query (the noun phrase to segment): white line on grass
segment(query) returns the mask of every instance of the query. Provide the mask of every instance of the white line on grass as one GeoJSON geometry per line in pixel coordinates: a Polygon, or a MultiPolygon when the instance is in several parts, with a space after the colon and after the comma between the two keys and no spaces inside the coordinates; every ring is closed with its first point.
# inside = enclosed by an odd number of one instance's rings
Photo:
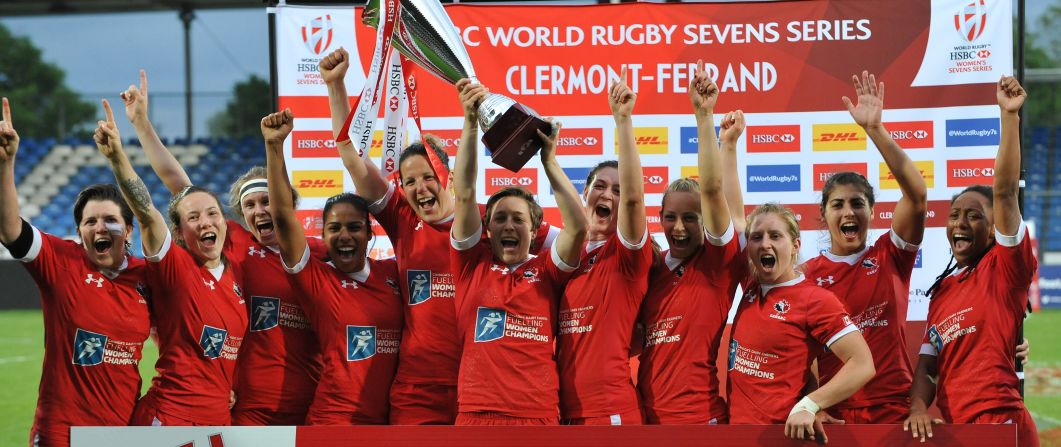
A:
{"type": "Polygon", "coordinates": [[[4,364],[13,363],[18,363],[28,361],[31,359],[27,356],[15,356],[13,357],[8,357],[0,358],[0,365],[4,364]]]}

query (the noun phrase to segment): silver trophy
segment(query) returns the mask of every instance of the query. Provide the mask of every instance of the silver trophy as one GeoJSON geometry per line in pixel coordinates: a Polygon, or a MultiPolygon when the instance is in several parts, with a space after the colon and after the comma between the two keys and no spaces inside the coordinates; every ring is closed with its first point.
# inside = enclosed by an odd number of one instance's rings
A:
{"type": "MultiPolygon", "coordinates": [[[[479,83],[465,47],[456,28],[438,0],[400,0],[400,14],[395,23],[392,44],[403,55],[441,79],[453,85],[462,78],[469,78],[474,82],[479,83]]],[[[524,166],[541,148],[543,143],[535,130],[548,134],[552,133],[552,125],[543,119],[533,110],[503,95],[491,93],[479,106],[479,124],[483,131],[482,142],[490,152],[493,163],[515,172],[524,166]]],[[[379,26],[381,0],[369,0],[362,15],[362,22],[374,28],[379,26]]]]}

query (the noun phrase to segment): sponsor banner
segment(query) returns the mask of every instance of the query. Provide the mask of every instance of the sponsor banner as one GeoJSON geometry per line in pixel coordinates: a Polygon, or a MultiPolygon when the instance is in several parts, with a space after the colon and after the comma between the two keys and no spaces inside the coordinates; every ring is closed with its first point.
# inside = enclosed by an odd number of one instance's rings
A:
{"type": "Polygon", "coordinates": [[[917,76],[912,83],[913,86],[925,86],[988,83],[996,82],[1002,75],[1012,74],[1012,46],[1007,43],[1012,33],[1012,5],[1010,0],[932,0],[931,5],[931,18],[928,40],[917,76]]]}
{"type": "Polygon", "coordinates": [[[747,184],[746,191],[750,193],[753,192],[775,192],[800,191],[801,188],[800,165],[795,164],[791,165],[748,165],[746,178],[747,184]]]}
{"type": "Polygon", "coordinates": [[[683,178],[690,178],[699,181],[698,170],[698,166],[681,166],[680,175],[683,178]]]}
{"type": "MultiPolygon", "coordinates": [[[[637,127],[633,128],[635,144],[637,149],[640,154],[665,154],[669,153],[668,138],[669,127],[637,127]]],[[[615,153],[618,153],[618,137],[616,133],[615,153]]]]}
{"type": "Polygon", "coordinates": [[[334,137],[332,131],[291,131],[291,140],[292,158],[338,158],[339,156],[334,137]]]}
{"type": "Polygon", "coordinates": [[[746,126],[746,142],[747,152],[751,153],[764,152],[800,152],[800,125],[777,125],[775,126],[746,126]]]}
{"type": "Polygon", "coordinates": [[[425,130],[423,133],[435,135],[437,137],[441,140],[444,147],[444,151],[451,157],[455,157],[459,146],[462,129],[435,129],[433,130],[425,130]]]}
{"type": "MultiPolygon", "coordinates": [[[[680,127],[680,153],[687,154],[694,154],[698,153],[698,129],[694,126],[692,127],[680,127]]],[[[720,130],[720,126],[715,126],[716,139],[718,138],[720,130]]]]}
{"type": "Polygon", "coordinates": [[[997,146],[1000,142],[1000,118],[977,118],[975,119],[955,119],[946,121],[946,143],[947,147],[989,146],[997,146]]]}
{"type": "Polygon", "coordinates": [[[556,150],[557,156],[568,155],[603,155],[603,129],[599,128],[563,128],[560,132],[556,150]]]}
{"type": "Polygon", "coordinates": [[[327,198],[338,194],[344,192],[344,184],[343,171],[339,170],[310,170],[300,171],[296,170],[291,173],[291,180],[292,184],[298,191],[302,197],[313,198],[327,198]]]}
{"type": "Polygon", "coordinates": [[[993,181],[995,159],[970,159],[968,160],[947,160],[947,187],[965,187],[978,184],[983,185],[992,185],[993,181]]]}
{"type": "Polygon", "coordinates": [[[562,219],[560,211],[557,207],[543,207],[543,222],[562,229],[562,219]]]}
{"type": "Polygon", "coordinates": [[[845,151],[866,150],[867,146],[867,137],[865,131],[857,124],[849,123],[847,124],[814,124],[812,128],[813,139],[812,144],[813,151],[845,151]]]}
{"type": "Polygon", "coordinates": [[[813,187],[814,191],[821,191],[828,179],[834,174],[841,172],[856,172],[867,178],[867,163],[836,163],[834,164],[815,164],[813,167],[813,187]]]}
{"type": "MultiPolygon", "coordinates": [[[[562,168],[565,174],[569,179],[579,194],[583,194],[589,172],[593,169],[590,167],[574,167],[572,168],[562,168]]],[[[550,194],[554,194],[552,187],[550,184],[550,194]]]]}
{"type": "Polygon", "coordinates": [[[507,187],[518,186],[526,189],[533,194],[538,194],[537,184],[538,182],[537,168],[523,168],[517,173],[513,173],[505,169],[487,168],[485,171],[485,194],[491,195],[507,187]]]}
{"type": "Polygon", "coordinates": [[[883,123],[892,139],[903,149],[918,149],[931,148],[934,146],[933,133],[933,121],[908,121],[906,122],[889,122],[883,123]]]}
{"type": "MultiPolygon", "coordinates": [[[[802,204],[783,204],[794,213],[802,231],[817,231],[828,232],[826,224],[822,219],[820,205],[816,203],[806,203],[802,204]]],[[[945,227],[950,207],[950,200],[929,200],[926,215],[926,227],[945,227]]],[[[870,228],[874,230],[887,230],[891,228],[893,215],[897,202],[877,202],[873,208],[874,216],[870,228]]],[[[759,204],[745,203],[745,215],[750,214],[759,204]]],[[[944,236],[941,240],[946,240],[944,236]]]]}
{"type": "Polygon", "coordinates": [[[309,237],[321,237],[323,226],[322,209],[301,209],[296,211],[296,217],[302,225],[305,235],[309,237]]]}
{"type": "Polygon", "coordinates": [[[1052,265],[1039,265],[1039,271],[1038,286],[1040,297],[1040,307],[1061,308],[1061,266],[1052,265]]]}
{"type": "Polygon", "coordinates": [[[662,233],[661,219],[660,218],[661,206],[646,206],[646,212],[647,228],[650,233],[662,233]]]}
{"type": "MultiPolygon", "coordinates": [[[[894,189],[900,189],[899,185],[894,175],[888,167],[886,163],[880,161],[879,166],[879,188],[883,190],[894,189]]],[[[914,161],[915,165],[920,172],[926,184],[927,188],[931,189],[935,187],[934,178],[934,162],[930,160],[926,161],[914,161]]]]}
{"type": "Polygon", "coordinates": [[[643,167],[644,193],[647,194],[660,194],[664,193],[669,183],[669,169],[665,166],[660,167],[643,167]]]}

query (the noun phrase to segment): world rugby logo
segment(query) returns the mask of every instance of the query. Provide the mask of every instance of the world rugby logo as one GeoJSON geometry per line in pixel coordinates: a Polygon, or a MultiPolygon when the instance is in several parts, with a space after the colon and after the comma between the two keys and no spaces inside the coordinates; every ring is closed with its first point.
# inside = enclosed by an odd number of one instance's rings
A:
{"type": "Polygon", "coordinates": [[[326,52],[332,40],[333,34],[333,28],[330,15],[325,15],[311,20],[302,26],[301,31],[301,37],[308,50],[316,55],[320,55],[326,52]]]}
{"type": "Polygon", "coordinates": [[[965,41],[972,42],[978,39],[982,34],[986,26],[987,18],[987,13],[985,4],[985,0],[976,0],[961,8],[954,16],[954,23],[955,29],[965,41]]]}

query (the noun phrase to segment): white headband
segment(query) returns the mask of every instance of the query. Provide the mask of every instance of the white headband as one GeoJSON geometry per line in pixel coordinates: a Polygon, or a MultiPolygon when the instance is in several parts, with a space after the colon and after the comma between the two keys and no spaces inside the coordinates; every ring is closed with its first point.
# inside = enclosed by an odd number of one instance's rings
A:
{"type": "Polygon", "coordinates": [[[266,179],[254,179],[246,182],[240,189],[240,196],[239,194],[240,203],[249,194],[260,192],[268,192],[268,184],[266,179]]]}

